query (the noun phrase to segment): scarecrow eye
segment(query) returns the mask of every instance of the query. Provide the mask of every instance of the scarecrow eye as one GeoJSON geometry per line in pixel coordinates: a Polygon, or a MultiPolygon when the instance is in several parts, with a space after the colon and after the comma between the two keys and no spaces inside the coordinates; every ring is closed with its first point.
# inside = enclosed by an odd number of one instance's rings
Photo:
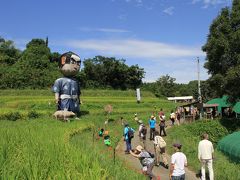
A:
{"type": "Polygon", "coordinates": [[[76,61],[73,59],[71,59],[70,62],[70,64],[76,64],[76,61]]]}

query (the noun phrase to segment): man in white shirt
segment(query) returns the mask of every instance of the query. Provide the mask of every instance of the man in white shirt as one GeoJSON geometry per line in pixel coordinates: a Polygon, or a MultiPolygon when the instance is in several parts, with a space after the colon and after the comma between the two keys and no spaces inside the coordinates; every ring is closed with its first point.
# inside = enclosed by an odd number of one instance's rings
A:
{"type": "Polygon", "coordinates": [[[206,179],[205,176],[205,166],[207,165],[209,173],[209,176],[210,180],[213,180],[214,178],[213,168],[212,164],[214,156],[213,157],[214,150],[213,145],[208,139],[209,137],[207,133],[204,133],[202,136],[203,140],[200,141],[198,147],[198,158],[201,163],[201,170],[202,178],[200,179],[204,180],[206,179]]]}
{"type": "Polygon", "coordinates": [[[181,148],[182,146],[183,145],[176,143],[173,145],[175,152],[171,157],[170,175],[170,179],[173,180],[185,180],[185,166],[187,166],[187,159],[184,153],[181,152],[181,148]]]}

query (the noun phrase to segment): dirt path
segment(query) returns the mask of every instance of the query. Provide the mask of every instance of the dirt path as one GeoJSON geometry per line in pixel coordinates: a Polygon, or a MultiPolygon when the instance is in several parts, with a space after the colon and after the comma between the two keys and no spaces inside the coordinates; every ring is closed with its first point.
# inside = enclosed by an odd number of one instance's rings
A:
{"type": "MultiPolygon", "coordinates": [[[[141,173],[141,165],[138,159],[129,154],[125,154],[124,152],[126,147],[125,143],[122,138],[122,140],[119,143],[116,149],[117,155],[125,162],[128,167],[140,173],[141,173]]],[[[158,178],[158,179],[165,180],[169,180],[169,169],[167,169],[161,166],[158,167],[154,165],[153,172],[158,178]]],[[[151,152],[154,152],[154,149],[153,142],[149,140],[149,134],[150,130],[148,129],[147,139],[146,144],[147,150],[151,152]]],[[[196,178],[195,173],[191,171],[186,168],[185,170],[186,172],[186,180],[198,180],[198,178],[196,178]]],[[[135,132],[135,136],[132,141],[132,148],[136,148],[135,147],[140,144],[140,142],[137,133],[139,132],[135,132]]],[[[168,162],[170,162],[170,157],[171,156],[167,155],[168,162]]]]}

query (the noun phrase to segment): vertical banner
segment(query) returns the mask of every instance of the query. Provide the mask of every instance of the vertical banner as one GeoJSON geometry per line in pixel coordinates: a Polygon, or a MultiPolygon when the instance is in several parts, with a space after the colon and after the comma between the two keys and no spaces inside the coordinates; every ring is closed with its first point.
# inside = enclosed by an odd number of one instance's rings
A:
{"type": "Polygon", "coordinates": [[[140,88],[138,88],[136,89],[137,99],[137,103],[140,103],[141,99],[140,92],[140,88]]]}

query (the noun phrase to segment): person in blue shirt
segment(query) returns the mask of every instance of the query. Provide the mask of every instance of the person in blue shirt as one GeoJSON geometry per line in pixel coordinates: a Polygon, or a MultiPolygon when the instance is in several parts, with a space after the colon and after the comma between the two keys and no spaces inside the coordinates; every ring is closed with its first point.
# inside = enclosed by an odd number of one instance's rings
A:
{"type": "Polygon", "coordinates": [[[125,154],[130,154],[130,150],[132,150],[131,142],[132,138],[133,137],[129,137],[129,132],[130,130],[134,132],[133,133],[135,132],[134,129],[130,128],[128,124],[127,123],[123,126],[125,126],[124,129],[124,133],[123,131],[124,135],[124,140],[126,143],[126,147],[125,154]]]}
{"type": "Polygon", "coordinates": [[[150,140],[154,140],[154,138],[155,134],[154,136],[155,132],[156,120],[154,116],[152,115],[150,119],[149,120],[150,134],[150,140]]]}

